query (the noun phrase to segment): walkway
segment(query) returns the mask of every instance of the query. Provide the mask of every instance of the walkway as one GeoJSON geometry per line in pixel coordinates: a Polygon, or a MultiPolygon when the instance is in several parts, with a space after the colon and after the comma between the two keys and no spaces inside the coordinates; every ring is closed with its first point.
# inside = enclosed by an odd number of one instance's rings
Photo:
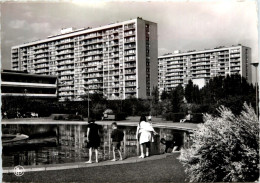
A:
{"type": "MultiPolygon", "coordinates": [[[[53,165],[52,171],[40,171],[35,169],[31,172],[27,172],[21,177],[16,177],[13,173],[3,174],[3,181],[8,182],[184,182],[186,176],[184,172],[184,169],[178,160],[179,152],[174,154],[168,154],[153,156],[143,159],[139,159],[135,157],[120,161],[115,162],[107,161],[96,164],[97,163],[90,164],[80,163],[76,163],[69,165],[62,164],[59,169],[56,169],[60,166],[53,165]],[[69,167],[70,166],[70,169],[66,169],[69,167]]],[[[52,166],[47,166],[44,170],[50,170],[52,166]]]]}

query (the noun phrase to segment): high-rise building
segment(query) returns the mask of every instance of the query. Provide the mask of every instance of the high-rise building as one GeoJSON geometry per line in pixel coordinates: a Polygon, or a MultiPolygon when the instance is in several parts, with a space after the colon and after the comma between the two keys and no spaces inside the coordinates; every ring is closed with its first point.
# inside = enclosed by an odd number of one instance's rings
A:
{"type": "Polygon", "coordinates": [[[180,84],[185,86],[189,80],[193,80],[193,82],[201,87],[211,78],[217,76],[223,76],[235,74],[239,74],[244,77],[251,83],[251,48],[239,45],[235,46],[227,47],[218,47],[214,49],[209,50],[197,51],[193,51],[182,53],[170,54],[158,57],[159,64],[158,69],[158,86],[160,93],[164,90],[168,91],[180,84]]]}
{"type": "Polygon", "coordinates": [[[50,36],[46,39],[32,42],[12,47],[12,69],[45,75],[57,75],[59,80],[59,100],[61,101],[67,98],[73,100],[80,100],[82,96],[86,94],[87,91],[92,92],[96,91],[101,92],[109,99],[125,99],[131,97],[142,98],[146,98],[151,95],[153,87],[157,86],[158,80],[158,52],[157,29],[157,24],[138,17],[137,19],[107,25],[96,28],[86,28],[77,30],[69,29],[62,30],[60,35],[50,36]]]}

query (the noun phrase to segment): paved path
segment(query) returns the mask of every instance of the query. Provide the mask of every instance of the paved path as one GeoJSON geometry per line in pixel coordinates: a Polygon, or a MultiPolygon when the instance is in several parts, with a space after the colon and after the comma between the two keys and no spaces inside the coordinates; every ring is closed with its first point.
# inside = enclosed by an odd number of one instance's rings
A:
{"type": "Polygon", "coordinates": [[[45,171],[33,172],[27,172],[21,177],[16,177],[13,173],[3,174],[3,181],[6,182],[184,182],[186,176],[183,168],[177,158],[179,155],[179,153],[174,153],[176,154],[166,155],[153,156],[144,159],[130,158],[123,161],[111,162],[105,162],[96,164],[86,165],[84,167],[72,169],[60,170],[45,171]]]}

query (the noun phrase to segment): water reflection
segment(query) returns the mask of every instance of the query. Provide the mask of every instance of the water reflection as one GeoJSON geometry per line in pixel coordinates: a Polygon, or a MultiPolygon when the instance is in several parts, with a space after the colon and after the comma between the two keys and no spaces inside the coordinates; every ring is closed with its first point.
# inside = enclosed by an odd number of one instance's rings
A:
{"type": "MultiPolygon", "coordinates": [[[[87,125],[2,125],[2,130],[5,134],[9,133],[19,133],[29,135],[29,139],[13,143],[3,144],[3,154],[2,152],[3,167],[12,167],[18,165],[34,165],[53,164],[86,161],[88,158],[88,151],[86,147],[86,137],[87,125]]],[[[137,144],[135,132],[136,132],[136,127],[126,126],[119,126],[119,129],[122,129],[125,134],[122,149],[124,158],[136,156],[139,154],[139,145],[137,144]]],[[[111,129],[109,125],[102,125],[101,138],[101,145],[99,149],[99,160],[102,161],[107,160],[112,158],[111,137],[110,139],[111,129]]],[[[151,155],[156,154],[163,153],[165,149],[164,145],[160,144],[160,139],[168,134],[178,134],[181,144],[185,144],[183,138],[186,134],[185,132],[167,129],[155,128],[155,129],[160,135],[155,137],[155,141],[151,147],[151,155]]]]}

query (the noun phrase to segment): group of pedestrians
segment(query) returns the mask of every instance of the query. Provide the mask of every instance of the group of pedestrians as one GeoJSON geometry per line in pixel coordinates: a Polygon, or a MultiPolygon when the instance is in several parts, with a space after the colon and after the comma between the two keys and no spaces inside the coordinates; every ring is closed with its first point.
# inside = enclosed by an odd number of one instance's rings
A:
{"type": "MultiPolygon", "coordinates": [[[[145,116],[141,116],[139,124],[138,123],[136,134],[136,138],[140,145],[141,155],[139,158],[144,158],[149,156],[150,147],[150,143],[154,141],[153,136],[158,134],[157,133],[152,126],[151,121],[147,121],[145,116]]],[[[87,138],[86,136],[87,143],[87,147],[89,150],[89,161],[85,162],[87,163],[92,163],[92,157],[93,149],[95,152],[95,159],[97,164],[98,162],[98,148],[100,145],[100,135],[99,135],[101,128],[101,126],[96,124],[94,120],[93,119],[89,119],[89,123],[87,129],[87,138]]],[[[124,134],[121,130],[117,128],[117,123],[113,122],[111,126],[112,128],[111,137],[112,141],[112,145],[113,159],[110,161],[116,161],[116,151],[118,151],[119,156],[119,160],[123,160],[123,159],[121,151],[121,141],[123,141],[124,135],[124,134]]]]}

